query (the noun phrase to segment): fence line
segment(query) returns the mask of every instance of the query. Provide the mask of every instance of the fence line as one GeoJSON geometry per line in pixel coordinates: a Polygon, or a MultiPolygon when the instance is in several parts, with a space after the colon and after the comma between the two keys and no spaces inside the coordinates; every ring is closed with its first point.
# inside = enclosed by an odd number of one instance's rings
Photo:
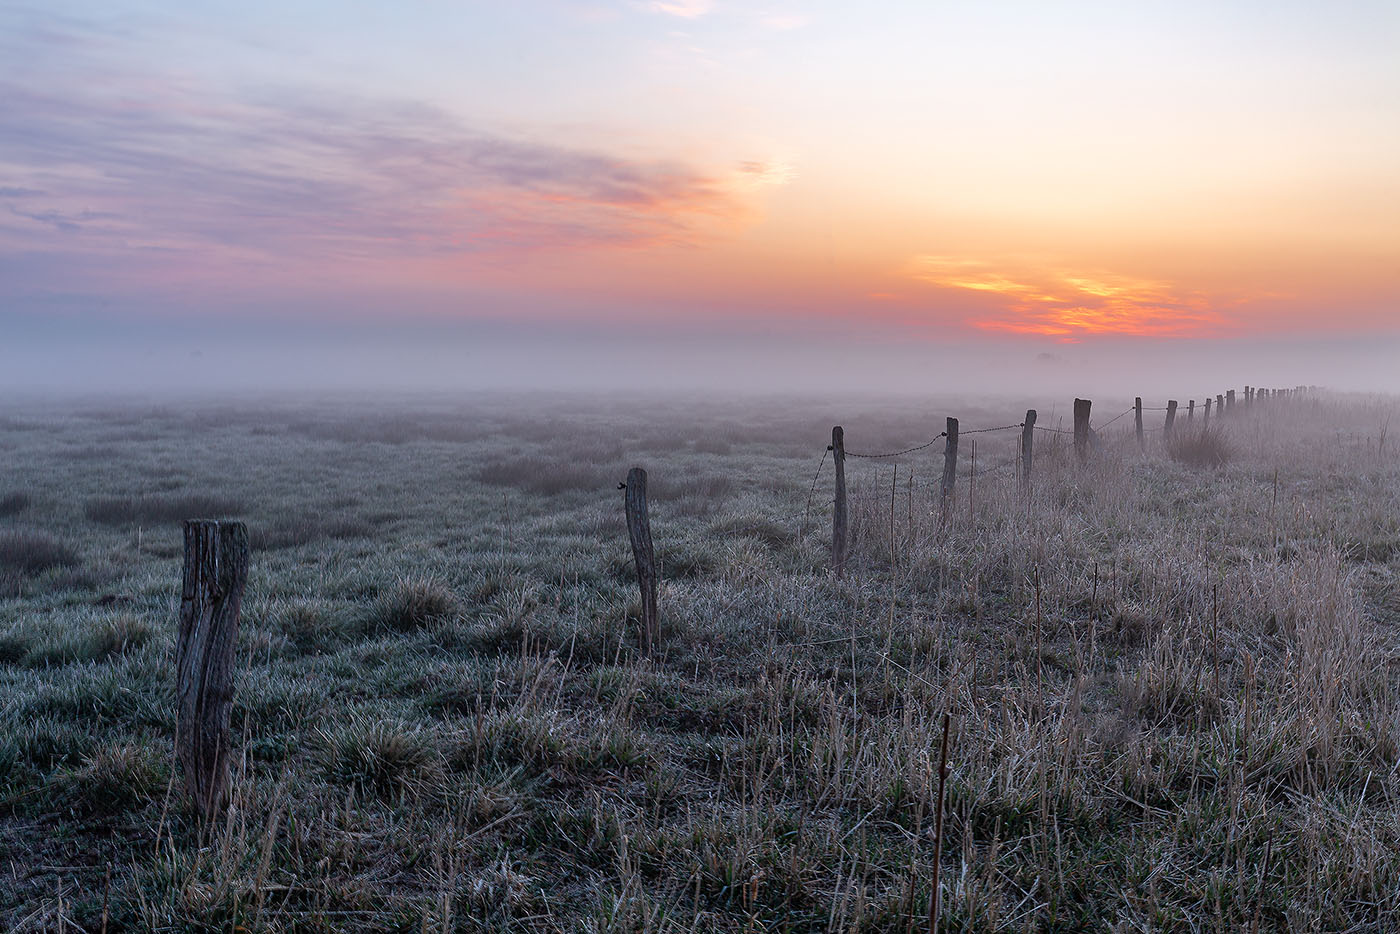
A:
{"type": "MultiPolygon", "coordinates": [[[[210,824],[230,801],[229,728],[237,631],[249,565],[248,528],[240,521],[190,519],[184,523],[184,565],[176,651],[176,755],[189,797],[204,823],[210,824]]],[[[1092,400],[1074,399],[1074,431],[1036,425],[1036,410],[1028,410],[1023,422],[960,432],[969,435],[1023,429],[1017,456],[977,469],[974,458],[968,473],[969,511],[973,509],[977,477],[1021,463],[1022,492],[1031,493],[1034,431],[1075,435],[1075,451],[1082,464],[1090,458],[1090,442],[1104,429],[1132,411],[1136,415],[1135,433],[1140,442],[1145,431],[1171,436],[1178,402],[1171,400],[1166,407],[1144,407],[1139,396],[1133,406],[1092,430],[1089,423],[1092,400]],[[1145,430],[1142,411],[1167,412],[1165,424],[1145,430]]],[[[882,460],[923,451],[945,438],[944,462],[940,485],[941,520],[948,522],[958,470],[958,418],[947,417],[947,429],[928,441],[901,451],[877,454],[845,451],[843,428],[832,429],[832,442],[819,459],[806,500],[800,536],[805,538],[813,500],[829,452],[836,473],[833,505],[832,572],[838,579],[844,572],[849,542],[845,456],[882,460]]],[[[641,606],[639,644],[644,655],[657,648],[662,633],[657,593],[661,570],[654,551],[647,506],[647,472],[634,466],[619,488],[624,492],[624,510],[633,552],[641,606]]],[[[1216,419],[1234,419],[1237,400],[1243,410],[1303,396],[1316,388],[1272,389],[1247,386],[1238,401],[1233,388],[1204,401],[1203,426],[1208,429],[1213,401],[1216,419]]],[[[894,557],[894,482],[892,478],[890,524],[892,561],[894,557]]],[[[1188,401],[1187,423],[1194,417],[1195,399],[1188,401]]]]}
{"type": "MultiPolygon", "coordinates": [[[[945,439],[943,471],[939,484],[940,522],[949,521],[958,471],[958,436],[1023,429],[1016,456],[979,469],[976,465],[975,444],[972,448],[972,463],[966,473],[969,486],[969,509],[974,501],[973,481],[977,478],[1019,463],[1022,493],[1030,493],[1034,466],[1032,440],[1036,430],[1056,435],[1073,435],[1075,452],[1081,464],[1088,464],[1092,449],[1100,447],[1100,432],[1131,413],[1135,416],[1134,432],[1141,452],[1147,454],[1146,435],[1161,435],[1165,443],[1178,431],[1175,423],[1179,402],[1173,398],[1164,406],[1144,406],[1142,397],[1136,397],[1132,406],[1095,427],[1090,426],[1091,399],[1074,399],[1074,430],[1036,425],[1036,410],[1028,410],[1025,421],[1005,425],[959,431],[958,418],[948,417],[946,430],[928,441],[900,451],[879,454],[850,452],[836,449],[843,446],[844,431],[840,426],[833,429],[833,445],[827,449],[836,451],[838,462],[847,454],[853,457],[872,459],[900,457],[930,448],[941,438],[945,439]],[[1162,424],[1150,427],[1144,425],[1143,412],[1162,412],[1166,415],[1162,424]]],[[[832,570],[839,576],[844,569],[849,545],[847,527],[847,495],[844,472],[838,469],[832,548],[832,570]]],[[[1287,399],[1308,391],[1305,387],[1274,391],[1247,386],[1239,401],[1241,408],[1252,408],[1257,401],[1287,399]]],[[[1217,420],[1235,418],[1236,396],[1234,389],[1215,396],[1215,413],[1217,420]]],[[[802,529],[805,536],[811,504],[824,460],[824,454],[808,494],[802,529]]],[[[1212,400],[1207,395],[1201,430],[1208,431],[1212,400]]],[[[1187,423],[1192,424],[1196,400],[1191,399],[1187,409],[1187,423]]]]}

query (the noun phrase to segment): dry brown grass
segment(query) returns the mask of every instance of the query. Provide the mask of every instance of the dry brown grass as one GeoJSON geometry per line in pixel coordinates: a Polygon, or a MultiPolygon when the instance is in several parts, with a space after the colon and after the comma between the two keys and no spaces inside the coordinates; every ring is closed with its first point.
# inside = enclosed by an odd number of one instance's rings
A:
{"type": "Polygon", "coordinates": [[[1233,450],[1225,432],[1219,429],[1188,429],[1177,430],[1167,442],[1167,452],[1173,460],[1195,468],[1217,468],[1226,466],[1233,458],[1233,450]]]}

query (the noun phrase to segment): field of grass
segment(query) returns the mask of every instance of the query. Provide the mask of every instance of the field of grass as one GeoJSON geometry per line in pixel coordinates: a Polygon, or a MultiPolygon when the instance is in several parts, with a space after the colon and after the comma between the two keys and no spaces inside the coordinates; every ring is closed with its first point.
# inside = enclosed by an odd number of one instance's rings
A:
{"type": "MultiPolygon", "coordinates": [[[[1220,438],[1135,447],[1131,415],[1108,426],[1091,464],[1078,465],[1064,434],[1038,433],[1036,485],[1024,496],[1011,466],[1019,430],[964,436],[956,499],[945,521],[936,504],[942,444],[895,460],[851,459],[853,550],[844,579],[828,574],[833,465],[822,452],[837,422],[853,452],[895,451],[934,438],[950,413],[967,429],[1019,422],[1025,399],[977,406],[944,399],[657,401],[531,397],[162,405],[8,405],[0,415],[0,927],[7,931],[927,931],[943,714],[951,721],[941,868],[943,931],[1400,930],[1400,458],[1387,434],[1400,399],[1319,395],[1212,418],[1220,438]],[[183,517],[243,518],[255,549],[242,620],[233,720],[234,799],[225,819],[203,830],[181,797],[173,760],[173,648],[183,517]],[[662,636],[655,656],[638,654],[636,587],[617,484],[633,464],[650,470],[652,530],[662,567],[662,636]]],[[[1045,428],[1067,428],[1069,406],[1035,401],[1045,428]]],[[[1096,424],[1126,408],[1127,400],[1100,400],[1096,424]]]]}

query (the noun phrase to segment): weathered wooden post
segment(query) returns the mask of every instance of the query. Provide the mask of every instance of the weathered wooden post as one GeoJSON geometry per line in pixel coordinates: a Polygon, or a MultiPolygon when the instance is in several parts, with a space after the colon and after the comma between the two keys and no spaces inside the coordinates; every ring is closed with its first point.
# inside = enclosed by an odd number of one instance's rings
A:
{"type": "Polygon", "coordinates": [[[1248,384],[1244,388],[1243,406],[1247,408],[1251,406],[1252,402],[1252,389],[1248,384]]]}
{"type": "Polygon", "coordinates": [[[1209,425],[1212,400],[1208,398],[1204,401],[1203,424],[1203,429],[1208,429],[1209,425]]]}
{"type": "Polygon", "coordinates": [[[1034,409],[1028,409],[1023,423],[1021,456],[1022,462],[1022,486],[1026,489],[1030,488],[1032,479],[1034,430],[1038,412],[1034,409]]]}
{"type": "Polygon", "coordinates": [[[1083,463],[1087,461],[1089,454],[1089,447],[1091,400],[1080,399],[1076,398],[1074,402],[1074,444],[1079,460],[1083,463]]]}
{"type": "Polygon", "coordinates": [[[946,418],[944,466],[940,490],[941,496],[941,506],[944,519],[948,516],[954,492],[957,470],[958,441],[959,423],[957,418],[950,417],[946,418]]]}
{"type": "Polygon", "coordinates": [[[1216,399],[1216,412],[1217,418],[1223,418],[1226,412],[1225,399],[1224,394],[1217,394],[1216,399]]]}
{"type": "Polygon", "coordinates": [[[1232,413],[1235,406],[1235,390],[1231,389],[1226,391],[1226,410],[1232,413]]]}
{"type": "Polygon", "coordinates": [[[1168,402],[1166,415],[1163,432],[1165,440],[1169,439],[1173,431],[1176,412],[1178,405],[1177,400],[1169,400],[1168,402]]]}
{"type": "Polygon", "coordinates": [[[248,532],[244,523],[235,521],[188,520],[184,522],[184,567],[178,625],[176,661],[177,714],[175,744],[187,792],[204,820],[213,819],[227,803],[229,790],[229,727],[233,693],[234,658],[241,605],[249,564],[248,532]]]}
{"type": "Polygon", "coordinates": [[[1188,409],[1187,420],[1188,426],[1194,422],[1194,415],[1195,403],[1194,399],[1188,400],[1188,409]]]}
{"type": "Polygon", "coordinates": [[[835,501],[833,515],[832,568],[834,575],[839,578],[843,575],[847,554],[848,511],[846,483],[844,469],[845,454],[844,447],[844,435],[842,427],[838,426],[832,428],[832,440],[831,447],[835,469],[835,501]]]}
{"type": "Polygon", "coordinates": [[[634,467],[629,472],[622,488],[625,492],[624,502],[626,519],[635,562],[641,601],[641,650],[645,654],[654,650],[659,633],[658,602],[658,578],[647,508],[647,473],[643,468],[634,467]]]}
{"type": "Polygon", "coordinates": [[[1141,452],[1145,452],[1144,430],[1143,423],[1143,402],[1141,397],[1136,397],[1134,406],[1135,416],[1135,432],[1137,441],[1141,452]]]}

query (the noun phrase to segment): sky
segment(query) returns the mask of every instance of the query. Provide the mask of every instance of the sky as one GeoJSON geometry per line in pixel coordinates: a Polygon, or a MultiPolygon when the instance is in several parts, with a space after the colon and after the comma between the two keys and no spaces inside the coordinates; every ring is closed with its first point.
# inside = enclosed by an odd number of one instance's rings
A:
{"type": "Polygon", "coordinates": [[[932,370],[978,376],[1065,371],[1169,383],[1190,362],[1193,379],[1400,389],[1400,3],[1388,2],[808,2],[804,0],[447,0],[157,3],[0,0],[0,335],[0,385],[63,385],[55,361],[77,359],[93,384],[131,385],[159,373],[175,383],[213,365],[286,384],[323,370],[342,382],[472,383],[627,382],[629,361],[648,359],[646,381],[820,383],[845,364],[858,384],[927,381],[932,370]]]}

